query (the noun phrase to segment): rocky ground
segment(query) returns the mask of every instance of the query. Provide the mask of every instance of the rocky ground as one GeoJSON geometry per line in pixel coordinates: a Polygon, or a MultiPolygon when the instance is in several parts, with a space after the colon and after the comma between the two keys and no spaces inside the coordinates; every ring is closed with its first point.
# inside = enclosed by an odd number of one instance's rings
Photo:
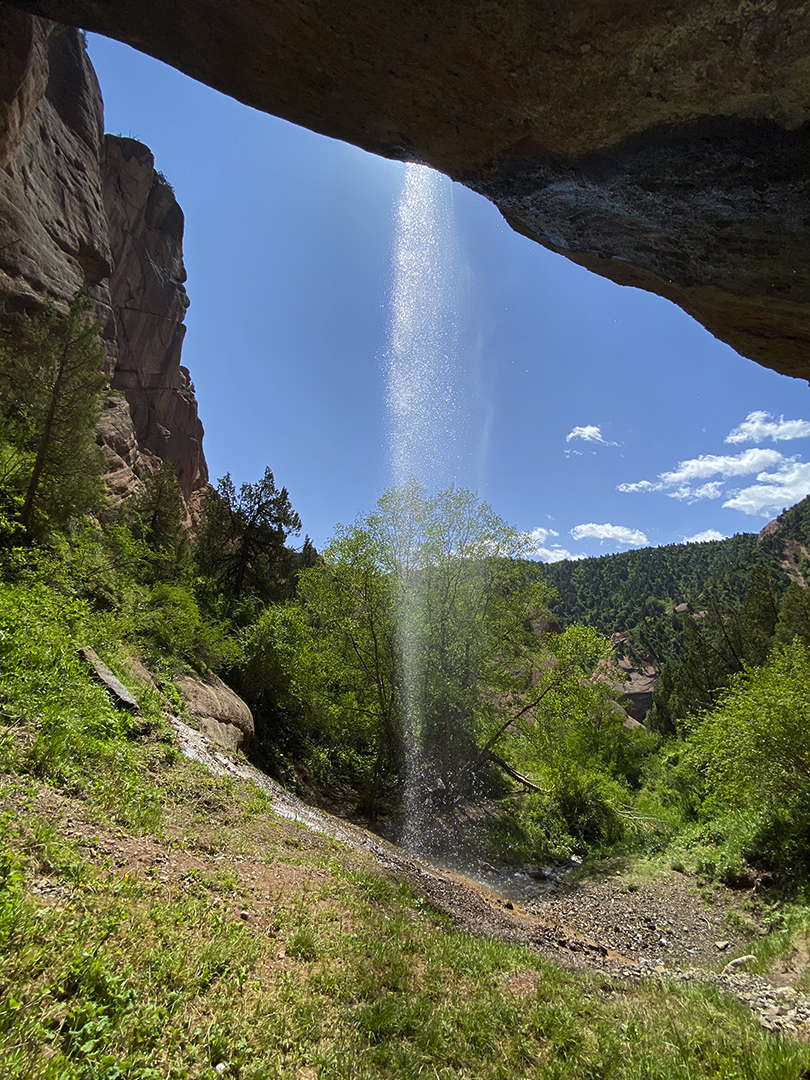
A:
{"type": "Polygon", "coordinates": [[[753,960],[746,943],[766,930],[741,909],[738,896],[720,887],[700,890],[692,879],[673,870],[654,880],[643,880],[623,869],[608,869],[600,877],[586,877],[573,866],[553,868],[526,867],[507,871],[486,865],[475,868],[479,881],[419,859],[356,825],[305,804],[257,770],[216,750],[203,736],[177,721],[176,730],[181,751],[218,773],[251,780],[270,793],[277,813],[371,856],[383,871],[410,882],[435,906],[466,931],[530,946],[557,963],[581,970],[598,970],[622,979],[651,978],[711,982],[748,1005],[763,1028],[810,1040],[810,998],[796,988],[808,965],[806,942],[775,962],[767,975],[748,974],[744,967],[753,960]],[[730,931],[724,913],[735,908],[734,931],[730,931]]]}
{"type": "MultiPolygon", "coordinates": [[[[764,1028],[810,1041],[810,998],[796,988],[808,966],[806,941],[774,962],[767,974],[748,974],[750,941],[765,930],[740,910],[739,898],[723,889],[699,890],[691,878],[671,870],[662,878],[646,880],[614,867],[595,879],[572,867],[499,871],[490,866],[477,867],[481,882],[433,865],[344,820],[308,806],[248,764],[217,751],[204,736],[177,721],[176,728],[180,750],[218,774],[253,781],[271,796],[276,813],[290,823],[279,842],[295,849],[320,849],[326,837],[373,861],[384,874],[406,881],[464,931],[531,947],[555,963],[582,971],[603,972],[614,980],[655,979],[710,982],[744,1002],[764,1028]],[[736,906],[738,910],[731,931],[725,913],[736,906]]],[[[216,867],[240,883],[228,904],[230,916],[244,920],[258,931],[272,933],[276,899],[282,893],[311,888],[313,876],[327,877],[328,870],[282,858],[270,860],[217,852],[217,845],[198,840],[193,848],[154,836],[134,836],[87,819],[83,804],[43,784],[28,810],[58,824],[61,834],[80,845],[86,858],[121,873],[164,882],[190,881],[216,867]]],[[[42,876],[32,886],[44,903],[68,903],[77,886],[57,877],[42,876]]],[[[227,825],[228,803],[224,798],[209,807],[212,832],[227,825]]],[[[278,834],[251,838],[260,846],[279,847],[278,834]]],[[[282,971],[287,960],[281,947],[275,965],[282,971]]]]}

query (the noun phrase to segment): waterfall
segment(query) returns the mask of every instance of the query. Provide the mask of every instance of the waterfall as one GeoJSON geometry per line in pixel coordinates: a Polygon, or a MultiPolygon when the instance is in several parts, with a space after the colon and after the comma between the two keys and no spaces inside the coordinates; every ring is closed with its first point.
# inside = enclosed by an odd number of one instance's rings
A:
{"type": "MultiPolygon", "coordinates": [[[[461,258],[456,234],[451,181],[423,165],[408,165],[398,206],[393,261],[390,341],[387,359],[387,393],[390,469],[394,486],[404,492],[413,484],[432,494],[453,484],[466,483],[479,438],[473,423],[471,382],[475,377],[474,357],[462,355],[464,338],[468,333],[466,266],[461,258]]],[[[425,852],[430,824],[424,794],[432,786],[430,763],[424,759],[420,743],[423,634],[421,583],[424,575],[418,559],[418,529],[409,529],[407,493],[399,504],[399,528],[394,544],[397,551],[398,643],[406,767],[401,844],[411,850],[425,852]]]]}
{"type": "Polygon", "coordinates": [[[464,290],[461,278],[450,180],[425,166],[407,165],[397,215],[391,306],[392,310],[389,354],[387,367],[390,465],[394,485],[403,486],[413,477],[429,490],[437,490],[458,480],[459,467],[465,452],[466,420],[458,400],[459,346],[463,322],[464,290]]]}

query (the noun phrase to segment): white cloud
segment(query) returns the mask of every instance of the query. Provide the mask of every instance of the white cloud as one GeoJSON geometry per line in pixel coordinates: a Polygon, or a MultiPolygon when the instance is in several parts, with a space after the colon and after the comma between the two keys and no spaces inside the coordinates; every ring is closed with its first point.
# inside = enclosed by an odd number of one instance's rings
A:
{"type": "Polygon", "coordinates": [[[531,541],[533,546],[526,557],[550,563],[566,560],[576,560],[588,557],[582,553],[572,553],[558,544],[545,545],[550,538],[559,536],[558,532],[550,528],[538,527],[526,534],[527,539],[531,541]]]}
{"type": "Polygon", "coordinates": [[[722,481],[712,481],[697,488],[692,489],[688,485],[684,485],[675,491],[667,493],[670,497],[688,501],[692,503],[701,499],[713,499],[721,497],[722,493],[722,481]]]}
{"type": "Polygon", "coordinates": [[[588,557],[583,553],[573,553],[560,546],[555,546],[551,548],[539,547],[532,553],[530,557],[535,558],[543,562],[552,563],[567,560],[577,561],[588,557]]]}
{"type": "Polygon", "coordinates": [[[624,544],[639,546],[647,545],[649,542],[647,537],[642,531],[622,526],[615,526],[609,523],[601,524],[590,523],[576,526],[570,531],[570,535],[576,540],[587,538],[603,540],[612,540],[624,544]]]}
{"type": "Polygon", "coordinates": [[[745,421],[730,432],[724,442],[731,444],[749,442],[761,442],[767,439],[779,441],[810,437],[810,422],[805,420],[785,420],[782,415],[776,420],[771,413],[759,410],[749,413],[745,421]]]}
{"type": "Polygon", "coordinates": [[[792,460],[785,460],[776,473],[761,472],[757,477],[758,484],[737,491],[722,506],[739,510],[747,514],[767,516],[795,503],[810,493],[810,464],[792,460]]]}
{"type": "Polygon", "coordinates": [[[662,490],[664,485],[660,482],[656,483],[646,480],[633,483],[625,483],[617,485],[617,490],[628,493],[644,491],[653,491],[662,490]]]}
{"type": "MultiPolygon", "coordinates": [[[[701,500],[724,498],[723,507],[754,515],[767,515],[798,501],[810,493],[810,463],[803,463],[796,457],[787,457],[774,448],[750,448],[737,453],[720,455],[707,454],[680,461],[675,469],[658,474],[658,479],[619,484],[617,490],[628,493],[661,491],[672,498],[691,503],[701,500]],[[727,490],[728,479],[754,475],[757,481],[744,488],[727,490]]],[[[774,420],[768,412],[750,412],[745,422],[731,432],[725,442],[761,441],[766,438],[786,440],[810,436],[810,422],[802,420],[774,420]]]]}
{"type": "Polygon", "coordinates": [[[726,535],[714,529],[709,529],[691,536],[683,538],[683,543],[702,543],[726,539],[726,535]]]}
{"type": "Polygon", "coordinates": [[[584,426],[577,426],[572,429],[566,437],[566,442],[570,442],[575,439],[580,439],[587,442],[598,443],[609,446],[614,446],[618,444],[609,442],[603,438],[600,427],[592,425],[586,425],[584,426]]]}
{"type": "Polygon", "coordinates": [[[541,545],[545,543],[549,537],[555,537],[559,536],[559,533],[553,529],[541,527],[538,527],[528,533],[528,538],[536,544],[541,545]]]}
{"type": "Polygon", "coordinates": [[[702,455],[679,462],[676,469],[659,474],[657,481],[642,480],[634,483],[624,483],[617,486],[618,490],[625,493],[664,491],[670,497],[691,503],[704,499],[716,499],[722,497],[724,481],[731,477],[751,475],[774,466],[782,468],[793,461],[774,449],[751,448],[736,454],[720,455],[702,455]],[[694,481],[708,481],[693,487],[694,481]],[[719,480],[707,479],[718,475],[723,478],[719,480]]]}
{"type": "Polygon", "coordinates": [[[785,459],[779,451],[768,449],[750,449],[735,455],[701,455],[695,458],[679,462],[678,467],[673,471],[660,474],[659,478],[664,487],[674,487],[689,483],[694,480],[707,478],[718,474],[725,478],[752,474],[762,469],[779,463],[785,459]]]}

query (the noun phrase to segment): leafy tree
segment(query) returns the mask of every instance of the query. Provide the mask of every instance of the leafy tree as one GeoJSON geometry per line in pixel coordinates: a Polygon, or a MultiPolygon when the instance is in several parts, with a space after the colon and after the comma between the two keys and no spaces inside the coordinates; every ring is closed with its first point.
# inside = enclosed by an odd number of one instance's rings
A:
{"type": "Polygon", "coordinates": [[[264,602],[277,598],[290,576],[292,567],[291,553],[284,547],[288,536],[301,530],[300,518],[292,509],[287,488],[277,489],[272,471],[266,467],[262,480],[257,483],[242,483],[238,495],[229,473],[219,481],[216,491],[210,489],[204,505],[203,522],[194,553],[201,571],[215,581],[217,588],[225,598],[228,611],[233,614],[234,605],[247,593],[264,602]]]}
{"type": "Polygon", "coordinates": [[[438,786],[449,794],[473,780],[480,742],[500,714],[501,701],[525,678],[525,652],[537,649],[539,640],[530,630],[531,620],[546,610],[547,589],[539,580],[514,588],[511,560],[525,552],[528,541],[470,492],[452,487],[430,497],[415,481],[385,494],[367,523],[380,566],[392,578],[398,625],[398,682],[405,734],[421,758],[415,766],[418,784],[438,786]]]}
{"type": "Polygon", "coordinates": [[[703,773],[708,793],[703,812],[706,818],[728,817],[741,835],[742,856],[755,865],[791,876],[810,876],[810,728],[806,722],[810,705],[810,650],[798,640],[776,649],[764,666],[750,669],[735,678],[719,699],[715,708],[698,724],[691,740],[693,759],[703,773]]]}
{"type": "Polygon", "coordinates": [[[61,315],[50,303],[20,331],[6,331],[0,339],[0,384],[3,392],[0,407],[0,435],[3,441],[4,482],[18,492],[20,503],[19,518],[24,529],[31,535],[41,534],[48,528],[64,527],[71,518],[92,510],[101,502],[104,460],[95,438],[100,394],[108,380],[101,369],[106,356],[98,339],[99,327],[88,321],[93,305],[91,298],[82,291],[75,294],[65,315],[61,315]]]}

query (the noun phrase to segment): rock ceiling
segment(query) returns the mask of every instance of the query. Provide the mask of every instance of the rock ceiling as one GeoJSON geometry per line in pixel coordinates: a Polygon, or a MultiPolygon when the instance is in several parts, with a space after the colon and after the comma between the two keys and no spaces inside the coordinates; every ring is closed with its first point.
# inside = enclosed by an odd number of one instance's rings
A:
{"type": "Polygon", "coordinates": [[[810,3],[786,0],[426,0],[21,0],[15,7],[115,37],[256,108],[386,156],[428,163],[494,201],[513,228],[601,275],[667,296],[744,355],[786,374],[810,379],[810,130],[810,3]]]}

